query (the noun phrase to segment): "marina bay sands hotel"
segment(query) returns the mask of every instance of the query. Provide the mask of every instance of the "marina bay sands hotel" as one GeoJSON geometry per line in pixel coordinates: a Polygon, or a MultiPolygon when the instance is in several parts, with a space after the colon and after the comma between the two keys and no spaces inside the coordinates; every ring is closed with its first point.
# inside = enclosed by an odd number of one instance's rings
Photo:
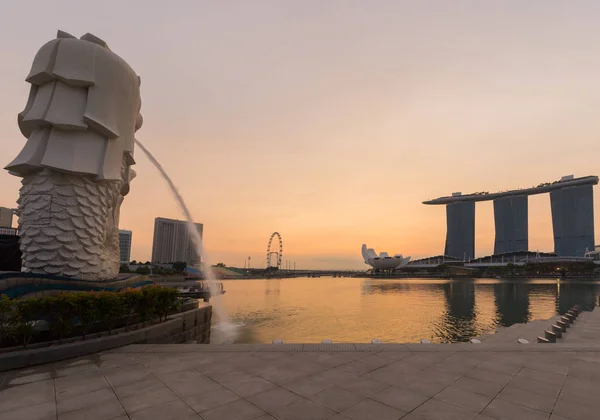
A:
{"type": "Polygon", "coordinates": [[[494,254],[501,254],[519,251],[528,251],[528,196],[538,194],[549,193],[551,208],[554,242],[554,252],[559,256],[572,256],[583,257],[586,251],[594,251],[594,229],[593,188],[599,181],[598,175],[575,178],[571,175],[551,183],[543,183],[535,187],[493,193],[483,192],[465,195],[458,193],[423,202],[428,205],[446,205],[447,230],[444,254],[466,260],[474,259],[475,255],[475,202],[493,200],[495,227],[495,237],[494,254]]]}

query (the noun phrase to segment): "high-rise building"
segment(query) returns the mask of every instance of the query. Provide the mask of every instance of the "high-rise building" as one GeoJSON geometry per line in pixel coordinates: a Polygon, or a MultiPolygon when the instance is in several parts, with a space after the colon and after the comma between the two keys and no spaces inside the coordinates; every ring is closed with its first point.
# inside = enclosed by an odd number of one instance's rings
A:
{"type": "MultiPolygon", "coordinates": [[[[162,263],[185,262],[190,265],[200,263],[201,259],[197,254],[194,246],[187,229],[187,222],[183,221],[163,218],[155,218],[152,257],[152,263],[162,263]]],[[[203,232],[203,225],[199,223],[194,223],[201,237],[203,232]]]]}
{"type": "Polygon", "coordinates": [[[13,210],[9,208],[1,207],[0,208],[0,227],[3,228],[11,228],[12,226],[13,214],[13,210]]]}
{"type": "Polygon", "coordinates": [[[515,195],[497,198],[493,200],[495,228],[495,239],[494,254],[502,254],[529,250],[528,239],[528,195],[515,195]]]}
{"type": "Polygon", "coordinates": [[[423,202],[429,205],[446,205],[447,225],[445,255],[468,260],[474,258],[475,218],[475,202],[493,200],[494,206],[495,234],[494,254],[500,254],[527,251],[529,246],[528,235],[528,196],[549,193],[550,196],[554,242],[554,252],[559,256],[583,257],[586,253],[593,251],[595,242],[593,186],[599,183],[599,176],[588,176],[577,178],[570,174],[557,181],[542,183],[534,187],[496,192],[497,193],[479,192],[465,195],[458,193],[423,202]]]}
{"type": "Polygon", "coordinates": [[[466,262],[474,258],[475,244],[475,202],[459,202],[448,204],[446,208],[447,218],[447,234],[444,254],[464,259],[466,262]]]}
{"type": "Polygon", "coordinates": [[[594,250],[595,245],[594,230],[593,185],[588,184],[564,188],[550,192],[551,209],[555,249],[555,253],[561,256],[584,256],[586,252],[594,250]]]}
{"type": "Polygon", "coordinates": [[[123,230],[119,229],[120,260],[121,264],[129,263],[131,260],[131,253],[132,235],[132,231],[128,230],[123,230]]]}

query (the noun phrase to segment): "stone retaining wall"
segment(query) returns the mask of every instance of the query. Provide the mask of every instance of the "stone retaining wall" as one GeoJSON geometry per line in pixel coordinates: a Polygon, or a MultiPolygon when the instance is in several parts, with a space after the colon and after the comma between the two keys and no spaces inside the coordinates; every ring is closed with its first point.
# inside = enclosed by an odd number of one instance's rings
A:
{"type": "Polygon", "coordinates": [[[210,331],[212,311],[212,306],[206,305],[188,311],[169,316],[167,321],[136,330],[88,340],[42,348],[15,351],[0,354],[0,371],[4,371],[57,361],[116,348],[132,344],[149,344],[184,343],[195,339],[199,343],[206,344],[210,343],[210,331]]]}
{"type": "Polygon", "coordinates": [[[109,281],[90,281],[56,275],[18,272],[0,272],[0,294],[5,294],[9,297],[13,298],[28,297],[41,297],[63,291],[115,291],[127,288],[135,288],[153,284],[148,276],[136,274],[120,274],[116,279],[109,281]]]}

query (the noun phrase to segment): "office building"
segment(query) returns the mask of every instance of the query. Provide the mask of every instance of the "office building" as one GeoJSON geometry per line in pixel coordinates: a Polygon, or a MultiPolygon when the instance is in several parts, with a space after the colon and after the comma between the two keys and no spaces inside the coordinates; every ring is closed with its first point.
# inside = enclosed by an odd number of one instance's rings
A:
{"type": "Polygon", "coordinates": [[[132,235],[132,231],[128,230],[121,230],[120,228],[119,233],[120,259],[120,264],[128,264],[131,260],[131,253],[132,235]]]}
{"type": "Polygon", "coordinates": [[[13,210],[9,208],[1,207],[0,208],[0,228],[10,228],[12,227],[13,215],[13,210]]]}
{"type": "MultiPolygon", "coordinates": [[[[189,234],[186,221],[177,220],[162,218],[155,218],[152,254],[152,263],[164,263],[185,262],[189,265],[197,264],[201,262],[200,256],[197,255],[194,245],[189,234]]],[[[203,225],[199,223],[194,223],[201,237],[203,232],[203,225]]]]}

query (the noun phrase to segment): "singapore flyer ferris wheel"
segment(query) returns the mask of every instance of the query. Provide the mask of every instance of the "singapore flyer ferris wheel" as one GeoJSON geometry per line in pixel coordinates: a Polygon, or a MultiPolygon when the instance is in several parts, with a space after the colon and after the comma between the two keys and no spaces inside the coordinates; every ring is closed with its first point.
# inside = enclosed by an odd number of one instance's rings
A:
{"type": "Polygon", "coordinates": [[[267,248],[266,258],[267,268],[276,267],[279,269],[281,268],[282,259],[283,251],[283,245],[281,235],[277,232],[275,232],[270,236],[267,248]],[[277,236],[279,244],[279,248],[278,251],[271,251],[271,247],[275,236],[277,236]],[[276,255],[277,257],[275,267],[272,263],[272,255],[276,255]]]}

